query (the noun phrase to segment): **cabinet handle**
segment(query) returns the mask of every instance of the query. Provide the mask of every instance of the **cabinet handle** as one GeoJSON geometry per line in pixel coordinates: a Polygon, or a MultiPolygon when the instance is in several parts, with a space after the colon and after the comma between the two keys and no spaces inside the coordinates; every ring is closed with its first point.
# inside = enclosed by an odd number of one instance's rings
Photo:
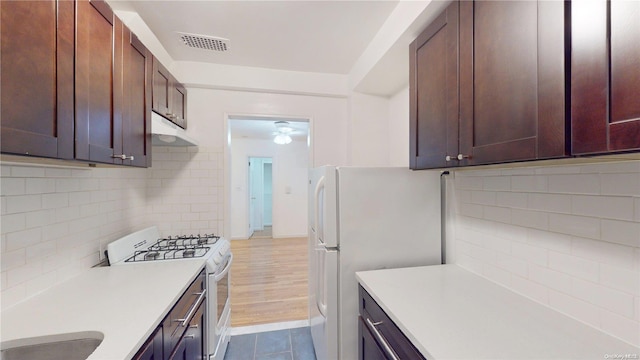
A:
{"type": "Polygon", "coordinates": [[[118,158],[123,160],[127,160],[128,159],[132,161],[134,160],[134,156],[128,156],[124,154],[120,154],[122,155],[113,155],[110,157],[114,158],[118,158]]]}
{"type": "Polygon", "coordinates": [[[367,326],[381,344],[386,354],[393,360],[399,360],[399,357],[395,353],[386,340],[376,327],[378,325],[382,324],[382,321],[374,323],[368,318],[366,318],[366,322],[367,326]]]}
{"type": "Polygon", "coordinates": [[[181,327],[186,327],[193,317],[199,306],[203,301],[205,296],[206,296],[206,290],[203,290],[203,291],[199,293],[195,293],[195,295],[199,295],[198,299],[196,301],[192,306],[185,318],[181,319],[174,319],[174,322],[181,322],[181,327]]]}
{"type": "Polygon", "coordinates": [[[457,156],[457,160],[469,159],[470,157],[470,155],[468,155],[458,154],[457,156]]]}

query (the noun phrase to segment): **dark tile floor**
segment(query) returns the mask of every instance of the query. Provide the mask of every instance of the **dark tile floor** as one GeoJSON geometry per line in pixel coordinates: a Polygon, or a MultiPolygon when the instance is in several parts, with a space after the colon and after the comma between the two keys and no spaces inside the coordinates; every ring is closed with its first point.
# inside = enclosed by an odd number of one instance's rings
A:
{"type": "Polygon", "coordinates": [[[316,360],[309,327],[297,328],[280,330],[249,334],[232,336],[224,358],[226,360],[316,360]]]}

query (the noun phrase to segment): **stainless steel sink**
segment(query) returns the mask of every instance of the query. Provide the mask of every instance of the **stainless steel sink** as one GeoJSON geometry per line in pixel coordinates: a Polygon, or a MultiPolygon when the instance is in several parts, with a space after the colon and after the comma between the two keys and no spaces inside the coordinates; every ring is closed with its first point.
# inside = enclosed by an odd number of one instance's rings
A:
{"type": "Polygon", "coordinates": [[[59,336],[55,336],[20,340],[12,342],[8,344],[3,343],[0,352],[0,360],[84,360],[88,358],[101,343],[103,337],[101,333],[83,333],[81,334],[67,334],[59,336]]]}

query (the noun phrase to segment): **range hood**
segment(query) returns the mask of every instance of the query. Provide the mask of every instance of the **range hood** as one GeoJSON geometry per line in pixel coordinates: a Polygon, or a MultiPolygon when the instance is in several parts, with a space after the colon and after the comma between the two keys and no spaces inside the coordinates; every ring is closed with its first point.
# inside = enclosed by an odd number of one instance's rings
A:
{"type": "Polygon", "coordinates": [[[160,115],[152,111],[151,120],[152,145],[157,146],[197,146],[198,144],[197,140],[187,135],[186,131],[166,119],[160,115]]]}

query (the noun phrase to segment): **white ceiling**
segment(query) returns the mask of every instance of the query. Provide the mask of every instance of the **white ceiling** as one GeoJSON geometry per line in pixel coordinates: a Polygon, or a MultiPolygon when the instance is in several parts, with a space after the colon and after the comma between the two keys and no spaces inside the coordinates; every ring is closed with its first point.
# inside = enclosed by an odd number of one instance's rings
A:
{"type": "Polygon", "coordinates": [[[305,141],[307,138],[309,130],[309,124],[306,120],[300,119],[282,119],[270,118],[268,119],[250,118],[244,119],[233,119],[229,121],[229,126],[232,138],[270,139],[273,139],[276,128],[274,124],[277,121],[288,121],[290,126],[294,130],[291,134],[292,139],[295,140],[305,141]]]}
{"type": "Polygon", "coordinates": [[[348,74],[355,63],[397,4],[398,0],[354,1],[190,1],[181,0],[163,1],[133,1],[116,0],[108,2],[116,9],[134,11],[140,15],[174,60],[179,61],[193,61],[307,72],[348,74]],[[219,37],[229,39],[229,51],[223,52],[190,48],[182,44],[175,32],[180,32],[219,37]]]}

